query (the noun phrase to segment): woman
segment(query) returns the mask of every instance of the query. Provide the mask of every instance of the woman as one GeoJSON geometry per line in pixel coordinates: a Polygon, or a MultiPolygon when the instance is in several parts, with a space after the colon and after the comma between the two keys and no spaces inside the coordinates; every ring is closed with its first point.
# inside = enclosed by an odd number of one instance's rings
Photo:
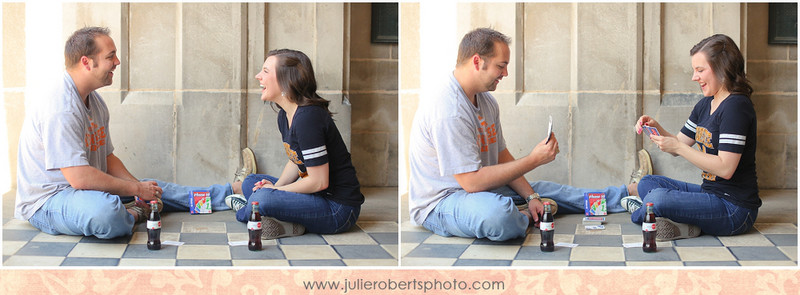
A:
{"type": "Polygon", "coordinates": [[[267,239],[301,235],[306,231],[323,234],[331,234],[345,231],[355,224],[360,212],[360,207],[364,200],[350,156],[328,109],[329,102],[316,93],[317,86],[311,62],[305,54],[295,50],[281,49],[270,51],[261,71],[255,76],[262,88],[261,100],[277,104],[279,108],[278,125],[288,160],[279,178],[266,175],[249,175],[243,182],[244,197],[237,201],[231,201],[242,206],[236,213],[237,220],[247,223],[252,209],[251,202],[257,201],[262,219],[262,238],[267,239]]]}
{"type": "Polygon", "coordinates": [[[621,204],[632,213],[632,222],[642,223],[646,208],[641,208],[642,201],[654,203],[654,212],[658,217],[658,240],[669,240],[699,236],[700,231],[714,235],[737,235],[748,231],[754,225],[761,202],[758,193],[755,162],[756,144],[756,116],[750,97],[753,90],[745,76],[743,58],[736,44],[727,35],[717,34],[703,40],[690,50],[693,72],[692,80],[699,83],[704,97],[697,103],[679,134],[675,135],[668,132],[653,118],[645,115],[638,120],[635,126],[637,133],[641,133],[643,124],[657,128],[660,135],[650,135],[651,140],[663,151],[684,158],[702,170],[703,184],[699,185],[681,182],[666,177],[650,175],[643,177],[636,188],[641,197],[624,197],[621,204]],[[697,142],[699,149],[691,148],[697,142]]]}

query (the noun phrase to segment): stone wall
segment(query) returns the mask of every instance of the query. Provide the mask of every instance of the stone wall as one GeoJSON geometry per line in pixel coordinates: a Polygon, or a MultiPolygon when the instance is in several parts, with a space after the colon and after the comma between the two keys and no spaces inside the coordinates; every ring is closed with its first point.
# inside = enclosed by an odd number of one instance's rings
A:
{"type": "Polygon", "coordinates": [[[371,43],[371,33],[369,24],[371,23],[371,3],[355,3],[351,5],[350,41],[350,55],[349,97],[352,104],[352,137],[353,141],[352,158],[361,184],[367,186],[397,186],[398,142],[398,43],[371,43]]]}
{"type": "Polygon", "coordinates": [[[0,193],[6,193],[11,187],[16,186],[17,147],[19,140],[19,134],[24,116],[19,115],[25,113],[25,95],[24,90],[26,83],[25,79],[27,72],[25,47],[26,39],[25,28],[16,24],[25,23],[25,3],[9,3],[3,2],[0,6],[0,12],[2,19],[2,30],[0,37],[2,44],[0,59],[3,68],[0,74],[0,87],[3,91],[0,95],[0,104],[2,108],[0,112],[0,136],[0,148],[0,154],[2,158],[0,166],[0,193]]]}
{"type": "Polygon", "coordinates": [[[797,45],[780,45],[767,43],[768,13],[768,4],[764,3],[746,4],[748,18],[743,26],[747,37],[745,47],[747,75],[754,89],[752,99],[758,116],[758,134],[757,167],[759,186],[767,188],[797,188],[797,98],[797,45]]]}
{"type": "Polygon", "coordinates": [[[337,3],[68,3],[51,5],[46,13],[31,13],[28,3],[3,3],[3,99],[2,120],[7,122],[1,135],[9,142],[3,145],[2,155],[10,160],[2,167],[3,193],[15,184],[16,149],[26,101],[30,105],[35,87],[45,80],[38,74],[63,71],[63,42],[73,31],[86,25],[110,27],[122,65],[117,68],[113,85],[99,89],[109,107],[115,153],[135,176],[160,179],[190,185],[204,185],[231,181],[235,171],[240,165],[240,150],[247,145],[255,151],[260,173],[279,175],[287,160],[276,124],[277,112],[260,101],[260,87],[254,77],[261,68],[268,50],[282,48],[299,49],[312,59],[320,94],[330,101],[336,123],[358,166],[364,185],[396,185],[397,83],[397,46],[378,46],[369,43],[369,5],[337,3]],[[351,145],[351,107],[357,114],[357,136],[351,145]],[[26,55],[42,56],[47,62],[26,64],[26,55]],[[376,148],[370,137],[375,133],[383,145],[376,148]],[[368,161],[378,156],[383,157],[383,161],[368,161]],[[37,75],[25,74],[35,67],[37,75]],[[354,109],[347,96],[354,96],[354,109]]]}
{"type": "MultiPolygon", "coordinates": [[[[424,24],[434,17],[453,21],[439,21],[442,27],[455,25],[457,29],[439,37],[454,44],[440,43],[435,46],[454,58],[457,44],[465,33],[476,27],[492,27],[512,37],[510,75],[503,79],[493,94],[499,101],[504,133],[509,150],[517,157],[524,156],[545,137],[547,117],[552,115],[561,153],[554,161],[525,175],[530,180],[546,180],[586,187],[597,187],[624,184],[637,164],[636,151],[644,147],[651,153],[657,174],[695,183],[700,183],[700,170],[683,159],[677,159],[660,151],[650,140],[633,132],[633,125],[641,114],[651,115],[672,132],[678,132],[701,95],[698,85],[693,82],[689,49],[703,38],[715,33],[723,33],[732,37],[746,54],[748,75],[756,91],[753,97],[759,120],[758,171],[761,188],[796,188],[797,113],[797,62],[796,45],[766,45],[766,4],[704,3],[461,3],[453,11],[423,3],[401,5],[402,22],[424,24]]],[[[425,72],[452,70],[452,63],[436,70],[425,65],[401,69],[401,121],[405,145],[417,103],[418,91],[424,90],[425,72]]],[[[429,40],[409,27],[411,32],[401,34],[402,60],[425,60],[431,54],[429,40]]],[[[408,172],[407,160],[402,163],[404,178],[408,172]]]]}

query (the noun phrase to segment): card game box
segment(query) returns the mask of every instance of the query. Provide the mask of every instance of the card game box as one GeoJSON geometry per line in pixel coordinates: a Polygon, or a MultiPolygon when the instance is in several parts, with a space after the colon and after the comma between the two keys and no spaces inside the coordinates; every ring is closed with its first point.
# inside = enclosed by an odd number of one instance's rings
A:
{"type": "Polygon", "coordinates": [[[190,197],[189,204],[191,214],[205,214],[212,213],[210,191],[190,191],[190,197]]]}
{"type": "Polygon", "coordinates": [[[605,194],[601,192],[591,192],[587,193],[584,193],[585,214],[586,216],[607,215],[607,208],[605,194]]]}

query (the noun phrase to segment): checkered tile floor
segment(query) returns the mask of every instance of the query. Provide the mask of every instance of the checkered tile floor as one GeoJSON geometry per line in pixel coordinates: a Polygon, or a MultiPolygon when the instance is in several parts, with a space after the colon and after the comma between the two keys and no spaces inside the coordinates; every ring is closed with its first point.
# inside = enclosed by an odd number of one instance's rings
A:
{"type": "Polygon", "coordinates": [[[231,266],[398,266],[397,188],[363,188],[367,199],[356,227],[347,232],[333,235],[306,234],[302,236],[263,241],[263,251],[249,251],[246,246],[229,246],[228,241],[247,241],[248,235],[245,224],[237,222],[232,211],[221,211],[206,215],[193,215],[181,212],[162,213],[162,241],[184,241],[182,246],[162,245],[162,250],[152,251],[146,249],[147,233],[143,224],[137,225],[133,235],[112,240],[102,240],[92,237],[53,235],[42,233],[25,221],[7,218],[13,216],[13,194],[4,196],[3,225],[3,266],[231,266]]]}
{"type": "Polygon", "coordinates": [[[581,224],[582,214],[556,215],[555,242],[578,244],[575,248],[559,247],[553,252],[542,252],[539,247],[540,237],[538,229],[530,229],[526,238],[502,242],[493,242],[487,239],[474,239],[438,236],[423,228],[412,225],[408,219],[407,196],[402,197],[404,215],[401,228],[401,263],[402,267],[413,266],[797,266],[797,191],[761,191],[765,205],[761,208],[755,228],[745,234],[731,237],[704,235],[696,238],[657,243],[658,251],[654,253],[644,253],[640,247],[624,248],[622,244],[642,242],[641,227],[630,222],[630,214],[618,213],[607,216],[604,230],[586,230],[581,224]]]}

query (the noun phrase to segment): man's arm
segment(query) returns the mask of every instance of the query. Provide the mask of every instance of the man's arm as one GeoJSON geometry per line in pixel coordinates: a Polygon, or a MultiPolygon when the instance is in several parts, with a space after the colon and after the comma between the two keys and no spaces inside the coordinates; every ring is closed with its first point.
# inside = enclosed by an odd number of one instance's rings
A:
{"type": "Polygon", "coordinates": [[[138,196],[144,200],[152,200],[161,195],[162,191],[154,181],[147,181],[141,182],[122,179],[103,172],[92,166],[85,165],[81,166],[66,167],[60,169],[68,182],[73,188],[81,190],[92,190],[101,191],[116,195],[125,196],[138,196]]]}
{"type": "MultiPolygon", "coordinates": [[[[518,178],[512,181],[507,185],[510,187],[520,196],[526,198],[535,192],[526,179],[524,175],[523,175],[518,178]]],[[[539,222],[539,217],[543,212],[543,206],[540,200],[533,199],[529,204],[529,210],[531,213],[532,218],[534,222],[539,222]]],[[[515,160],[514,158],[507,149],[506,149],[499,153],[498,163],[504,163],[511,162],[515,160]]]]}
{"type": "Polygon", "coordinates": [[[140,181],[132,175],[126,168],[119,158],[112,153],[107,156],[107,166],[108,174],[115,177],[136,182],[140,181]]]}
{"type": "Polygon", "coordinates": [[[505,160],[512,159],[511,161],[504,163],[498,159],[500,164],[482,167],[478,170],[454,175],[454,177],[461,187],[470,193],[491,190],[506,185],[511,185],[511,181],[517,181],[511,188],[517,190],[513,186],[522,187],[522,182],[529,186],[526,181],[522,176],[526,173],[541,165],[548,163],[554,160],[558,150],[558,143],[554,135],[551,140],[546,144],[544,139],[532,150],[530,154],[516,160],[513,159],[507,149],[499,154],[507,153],[505,160]]]}

